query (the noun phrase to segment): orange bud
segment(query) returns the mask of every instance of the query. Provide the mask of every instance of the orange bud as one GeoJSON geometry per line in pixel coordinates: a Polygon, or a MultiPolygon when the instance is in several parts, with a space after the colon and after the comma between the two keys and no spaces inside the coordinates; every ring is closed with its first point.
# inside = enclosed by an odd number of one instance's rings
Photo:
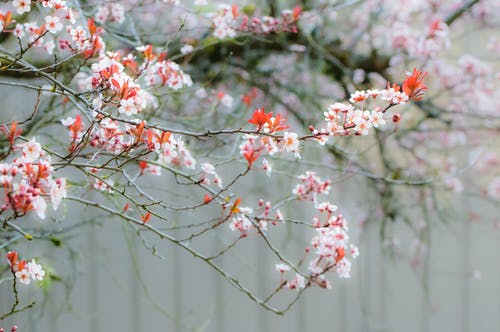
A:
{"type": "Polygon", "coordinates": [[[151,218],[151,216],[152,216],[150,212],[148,212],[142,216],[141,217],[142,222],[145,224],[149,222],[151,218]]]}
{"type": "Polygon", "coordinates": [[[205,193],[203,201],[205,205],[206,204],[207,204],[211,202],[213,198],[210,195],[206,194],[205,193]]]}
{"type": "Polygon", "coordinates": [[[230,210],[230,212],[231,214],[240,212],[240,211],[239,207],[238,207],[241,202],[241,198],[237,198],[234,203],[230,210]]]}
{"type": "Polygon", "coordinates": [[[7,258],[9,262],[10,265],[13,266],[17,264],[18,256],[17,252],[15,251],[9,251],[7,254],[7,258]]]}
{"type": "Polygon", "coordinates": [[[126,212],[129,208],[130,206],[129,202],[128,204],[127,202],[124,206],[123,211],[122,209],[122,213],[126,212]]]}
{"type": "Polygon", "coordinates": [[[343,259],[345,255],[345,251],[344,247],[339,247],[335,249],[336,254],[336,258],[335,263],[337,263],[343,259]]]}

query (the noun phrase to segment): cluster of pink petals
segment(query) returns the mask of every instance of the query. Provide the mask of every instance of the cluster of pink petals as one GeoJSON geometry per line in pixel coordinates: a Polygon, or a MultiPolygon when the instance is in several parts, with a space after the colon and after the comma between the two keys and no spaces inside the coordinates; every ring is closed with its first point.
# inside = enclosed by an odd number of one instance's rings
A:
{"type": "Polygon", "coordinates": [[[370,128],[380,128],[386,124],[385,110],[395,105],[407,104],[410,100],[409,96],[400,90],[400,86],[394,85],[382,90],[364,90],[356,91],[350,96],[349,103],[341,103],[339,102],[329,105],[327,112],[324,112],[324,118],[326,122],[326,127],[317,129],[311,126],[311,130],[320,144],[325,144],[327,140],[328,136],[344,136],[353,134],[358,135],[367,135],[370,128]],[[381,100],[386,103],[385,108],[375,105],[375,100],[381,100]],[[367,103],[372,107],[368,109],[367,103]]]}
{"type": "Polygon", "coordinates": [[[108,4],[103,4],[97,7],[96,13],[94,15],[95,21],[102,24],[108,21],[113,22],[120,24],[125,21],[125,9],[123,5],[119,3],[106,3],[108,4]]]}
{"type": "Polygon", "coordinates": [[[330,188],[331,180],[323,180],[317,176],[314,172],[308,172],[299,176],[300,182],[292,192],[301,200],[309,199],[313,202],[318,213],[313,219],[312,225],[316,230],[316,234],[311,241],[311,247],[306,247],[306,254],[312,253],[314,256],[309,262],[308,268],[309,272],[306,279],[304,274],[296,273],[295,277],[289,280],[284,279],[285,273],[291,269],[287,264],[281,263],[276,265],[276,269],[281,275],[281,282],[283,287],[290,290],[299,290],[312,285],[316,285],[320,287],[330,289],[332,285],[325,275],[329,272],[336,272],[340,278],[350,278],[351,264],[349,258],[356,258],[359,254],[359,250],[355,245],[350,245],[349,240],[347,222],[341,214],[335,214],[337,206],[329,202],[318,203],[317,200],[319,194],[328,195],[330,188]]]}
{"type": "Polygon", "coordinates": [[[240,13],[239,8],[235,5],[220,4],[218,12],[210,14],[214,29],[213,36],[219,39],[234,38],[238,32],[243,32],[259,34],[266,34],[280,32],[297,32],[297,21],[302,11],[298,7],[291,10],[283,10],[279,17],[263,16],[265,17],[249,17],[240,13]]]}
{"type": "MultiPolygon", "coordinates": [[[[64,0],[45,0],[41,2],[43,9],[40,22],[34,21],[29,21],[25,23],[19,23],[14,27],[13,32],[17,37],[21,38],[28,34],[28,42],[34,47],[38,47],[44,49],[48,54],[52,54],[56,44],[56,35],[63,31],[65,24],[69,26],[73,25],[76,21],[73,11],[69,8],[64,0]]],[[[11,4],[13,5],[18,15],[23,15],[32,11],[35,2],[30,0],[14,0],[11,4]]]]}
{"type": "Polygon", "coordinates": [[[50,200],[55,211],[61,202],[66,196],[66,178],[54,178],[53,173],[54,169],[51,165],[50,158],[42,149],[40,144],[33,139],[13,148],[22,154],[9,162],[0,164],[0,182],[4,193],[3,198],[0,202],[0,211],[3,212],[9,210],[13,212],[15,216],[23,215],[34,210],[41,219],[46,218],[46,209],[47,205],[46,200],[50,200]]]}
{"type": "Polygon", "coordinates": [[[296,185],[292,192],[295,195],[301,200],[310,200],[316,202],[317,195],[322,194],[328,194],[331,188],[331,180],[328,179],[324,180],[317,176],[315,172],[307,171],[307,172],[298,176],[300,183],[296,185]]]}
{"type": "Polygon", "coordinates": [[[275,227],[283,218],[280,210],[276,209],[273,217],[271,214],[272,204],[261,199],[258,203],[258,210],[254,213],[253,209],[249,207],[239,207],[231,216],[231,220],[228,227],[233,231],[237,231],[240,233],[240,237],[246,237],[252,229],[257,229],[261,232],[267,232],[268,220],[275,227]],[[255,219],[255,224],[251,221],[255,219]]]}
{"type": "Polygon", "coordinates": [[[36,263],[35,259],[32,259],[29,263],[24,260],[18,261],[18,253],[15,251],[9,251],[7,254],[7,258],[10,268],[12,272],[15,276],[18,281],[26,285],[30,284],[31,280],[36,280],[40,281],[43,280],[46,273],[45,272],[40,264],[36,263]]]}

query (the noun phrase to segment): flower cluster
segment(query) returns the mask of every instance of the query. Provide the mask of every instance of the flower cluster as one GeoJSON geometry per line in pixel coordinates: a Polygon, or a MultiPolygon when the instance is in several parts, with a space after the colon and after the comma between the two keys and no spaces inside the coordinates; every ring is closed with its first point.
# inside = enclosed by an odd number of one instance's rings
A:
{"type": "MultiPolygon", "coordinates": [[[[189,168],[194,169],[196,165],[196,161],[186,146],[181,136],[175,136],[168,132],[146,128],[146,122],[143,121],[136,125],[132,125],[113,120],[98,113],[94,113],[96,123],[88,133],[90,146],[99,150],[103,150],[115,154],[127,151],[134,147],[141,147],[156,154],[157,158],[156,162],[162,165],[169,165],[189,168]]],[[[62,121],[62,124],[68,128],[71,142],[70,151],[73,151],[76,144],[81,140],[86,128],[82,123],[81,118],[78,114],[75,118],[69,117],[62,121]]],[[[159,166],[149,164],[145,162],[140,162],[141,174],[148,173],[156,175],[161,175],[161,170],[159,166]]]]}
{"type": "Polygon", "coordinates": [[[147,93],[127,74],[124,71],[125,66],[115,57],[111,58],[106,56],[92,66],[93,75],[89,77],[87,89],[100,92],[98,97],[93,100],[95,106],[100,109],[108,105],[118,107],[118,113],[130,116],[134,115],[145,109],[147,105],[147,93]]]}
{"type": "Polygon", "coordinates": [[[52,178],[53,168],[50,162],[50,156],[46,154],[39,143],[33,139],[25,143],[15,146],[14,149],[20,151],[22,155],[14,159],[9,163],[0,163],[0,180],[4,193],[3,199],[0,206],[0,212],[12,210],[15,217],[20,216],[34,210],[41,219],[44,219],[46,215],[46,199],[50,198],[54,210],[56,210],[61,202],[66,196],[66,178],[52,178]]]}
{"type": "MultiPolygon", "coordinates": [[[[145,110],[147,106],[156,104],[155,98],[148,92],[142,88],[138,81],[143,79],[146,86],[166,86],[173,90],[178,90],[184,87],[188,87],[193,84],[190,76],[183,71],[178,64],[170,60],[165,60],[166,53],[155,54],[151,45],[136,47],[144,58],[143,64],[138,64],[135,57],[130,53],[122,57],[118,52],[100,56],[99,60],[91,65],[92,75],[86,79],[85,90],[97,92],[96,96],[92,99],[93,106],[100,110],[117,108],[119,113],[128,116],[133,116],[145,110]]],[[[101,46],[102,51],[105,46],[101,46]]],[[[87,40],[84,36],[83,40],[87,40]]]]}
{"type": "Polygon", "coordinates": [[[398,21],[394,23],[394,28],[386,31],[388,40],[389,40],[393,49],[399,49],[407,52],[413,56],[434,56],[442,50],[450,47],[450,42],[448,38],[448,27],[445,22],[439,19],[436,19],[431,21],[427,28],[427,33],[423,35],[411,27],[405,22],[398,21]]]}
{"type": "Polygon", "coordinates": [[[259,34],[266,34],[280,32],[297,32],[297,22],[302,12],[300,7],[296,7],[292,10],[287,9],[282,11],[280,17],[263,16],[265,17],[251,17],[241,14],[237,5],[230,6],[225,4],[221,4],[217,12],[211,14],[211,18],[214,29],[213,35],[219,39],[232,38],[236,36],[237,31],[259,34]]]}
{"type": "MultiPolygon", "coordinates": [[[[261,136],[250,134],[244,135],[243,140],[239,147],[241,155],[247,160],[249,169],[251,168],[254,162],[263,154],[273,155],[276,153],[285,151],[293,153],[296,158],[300,158],[299,149],[299,142],[297,134],[292,132],[285,132],[282,138],[279,138],[267,136],[261,136]]],[[[266,160],[263,164],[263,168],[269,176],[271,170],[270,165],[266,160]]]]}
{"type": "Polygon", "coordinates": [[[273,218],[271,215],[272,205],[269,201],[259,200],[258,205],[258,210],[254,213],[253,209],[249,207],[240,207],[241,199],[237,198],[229,210],[229,216],[231,216],[231,221],[229,224],[229,228],[233,231],[240,231],[240,237],[247,237],[250,230],[257,227],[260,232],[266,232],[268,223],[269,221],[274,226],[283,219],[280,209],[276,209],[273,218]],[[251,221],[255,219],[255,224],[251,221]]]}
{"type": "Polygon", "coordinates": [[[212,19],[212,23],[214,27],[213,35],[219,39],[232,38],[236,36],[236,32],[234,28],[233,29],[233,24],[239,15],[238,8],[236,5],[231,6],[227,5],[220,5],[219,11],[213,15],[212,19]]]}
{"type": "Polygon", "coordinates": [[[190,76],[183,71],[178,64],[173,61],[169,60],[163,60],[155,63],[146,70],[145,76],[145,80],[148,85],[157,85],[166,86],[173,90],[178,90],[184,87],[190,87],[193,83],[190,76]]]}
{"type": "Polygon", "coordinates": [[[222,184],[222,180],[216,171],[214,166],[212,164],[208,163],[202,163],[201,166],[202,173],[200,179],[200,183],[204,184],[205,185],[215,184],[220,188],[222,189],[223,185],[222,184]]]}
{"type": "MultiPolygon", "coordinates": [[[[31,46],[42,48],[49,54],[52,54],[56,45],[55,40],[55,35],[59,34],[64,29],[64,24],[68,24],[68,27],[76,22],[74,14],[71,8],[66,5],[66,1],[62,0],[46,0],[41,1],[42,7],[45,8],[43,16],[43,22],[39,23],[32,21],[25,23],[17,23],[13,31],[17,37],[22,38],[26,33],[30,34],[28,40],[31,46]]],[[[33,2],[30,0],[14,0],[12,3],[16,10],[17,14],[22,15],[31,11],[33,2]]]]}
{"type": "Polygon", "coordinates": [[[61,50],[68,49],[75,53],[82,52],[85,57],[88,58],[98,55],[102,56],[104,54],[105,46],[103,39],[100,35],[104,33],[101,28],[97,28],[93,19],[89,19],[87,22],[88,33],[81,25],[75,26],[67,25],[66,30],[71,39],[71,42],[65,39],[60,39],[59,43],[61,50]]]}
{"type": "Polygon", "coordinates": [[[298,176],[300,183],[296,185],[292,192],[295,195],[301,200],[310,200],[316,203],[317,195],[320,194],[328,194],[331,188],[331,181],[328,179],[324,180],[317,176],[315,172],[307,171],[307,172],[298,176]]]}
{"type": "MultiPolygon", "coordinates": [[[[343,136],[352,134],[361,135],[367,135],[371,127],[378,128],[386,124],[386,119],[385,114],[388,109],[396,105],[406,104],[411,100],[419,101],[427,88],[423,82],[427,73],[414,69],[412,73],[407,73],[407,77],[404,81],[402,87],[395,83],[391,86],[388,82],[386,89],[378,90],[377,89],[356,91],[350,96],[349,100],[350,104],[344,103],[335,103],[330,105],[327,112],[323,112],[326,123],[326,128],[316,129],[313,127],[310,128],[318,140],[320,144],[324,144],[328,136],[343,136]],[[377,98],[385,102],[386,104],[385,108],[375,105],[377,98]],[[366,109],[369,102],[371,102],[372,110],[366,109]]],[[[394,122],[400,122],[400,114],[396,114],[390,117],[394,122]]]]}
{"type": "MultiPolygon", "coordinates": [[[[300,158],[299,143],[299,139],[297,133],[287,131],[281,136],[262,135],[248,134],[244,135],[243,140],[239,147],[241,155],[247,160],[249,169],[258,158],[262,154],[275,155],[275,153],[284,151],[293,153],[296,158],[300,158]]],[[[280,114],[274,117],[272,113],[265,113],[264,108],[257,108],[248,122],[257,126],[257,132],[262,131],[267,134],[273,134],[279,131],[282,131],[288,128],[286,124],[286,119],[282,118],[280,114]]],[[[267,160],[262,163],[265,171],[269,176],[272,169],[267,160]]]]}
{"type": "Polygon", "coordinates": [[[355,246],[349,244],[349,237],[347,233],[348,229],[346,221],[341,214],[333,214],[338,210],[337,206],[327,202],[317,203],[317,195],[320,194],[328,195],[330,188],[331,180],[322,180],[311,171],[299,176],[300,182],[293,191],[299,200],[310,198],[319,214],[313,218],[312,226],[316,229],[316,234],[311,241],[311,247],[306,248],[307,255],[313,248],[315,257],[310,260],[308,268],[310,272],[307,282],[303,275],[297,273],[292,280],[284,281],[284,273],[290,270],[289,266],[283,263],[277,264],[276,269],[281,275],[281,283],[284,288],[291,290],[299,290],[314,284],[327,289],[331,288],[330,282],[326,277],[326,272],[336,272],[340,278],[350,278],[351,263],[346,254],[355,259],[359,254],[359,249],[355,246]]]}
{"type": "Polygon", "coordinates": [[[324,220],[323,223],[320,218],[315,218],[314,224],[318,233],[311,241],[312,248],[316,249],[313,253],[317,256],[309,262],[309,269],[314,277],[313,280],[320,281],[319,284],[324,284],[324,288],[330,288],[328,281],[323,277],[325,272],[334,271],[342,278],[350,278],[351,263],[346,256],[347,251],[351,257],[355,258],[359,255],[359,251],[357,247],[349,244],[348,228],[345,220],[341,214],[337,215],[332,214],[337,210],[337,207],[327,202],[316,206],[324,220]]]}
{"type": "Polygon", "coordinates": [[[269,220],[273,226],[276,226],[278,222],[282,220],[283,218],[281,211],[277,208],[275,211],[274,217],[271,216],[272,204],[268,201],[264,201],[264,199],[260,199],[258,202],[258,205],[260,213],[256,218],[259,228],[263,231],[267,231],[267,225],[269,220]]]}
{"type": "MultiPolygon", "coordinates": [[[[67,23],[66,30],[69,40],[64,39],[60,33],[59,46],[61,50],[67,49],[74,53],[82,53],[86,60],[96,56],[98,60],[91,65],[92,74],[87,78],[83,92],[93,91],[91,101],[96,109],[102,110],[107,107],[117,108],[119,113],[128,116],[132,116],[141,112],[149,105],[155,105],[155,100],[151,94],[142,89],[138,81],[144,79],[145,86],[164,85],[174,90],[193,85],[190,76],[183,72],[177,63],[166,59],[166,52],[156,54],[151,45],[142,46],[135,48],[142,54],[144,61],[140,66],[131,52],[123,56],[118,52],[106,52],[106,46],[102,37],[104,29],[96,26],[96,22],[104,23],[111,14],[111,20],[121,23],[124,19],[124,7],[120,4],[111,4],[98,7],[96,18],[88,19],[86,28],[75,24],[76,20],[71,9],[66,7],[64,2],[61,4],[48,4],[46,6],[58,11],[45,16],[45,24],[40,26],[35,22],[26,23],[23,27],[18,25],[14,31],[18,37],[22,37],[25,30],[30,32],[30,43],[41,44],[48,31],[54,34],[63,30],[63,23],[67,23]]],[[[54,48],[54,42],[50,39],[50,53],[54,48]]],[[[80,78],[85,75],[83,71],[76,75],[80,78]]],[[[4,21],[8,22],[5,14],[4,21]]]]}
{"type": "Polygon", "coordinates": [[[248,232],[253,228],[253,224],[249,216],[253,213],[253,209],[249,207],[240,207],[241,198],[237,198],[230,208],[229,212],[229,216],[232,216],[231,221],[229,224],[229,228],[233,231],[240,231],[240,237],[244,237],[248,236],[248,232]]]}
{"type": "Polygon", "coordinates": [[[190,169],[194,169],[196,165],[196,161],[189,150],[187,149],[181,136],[167,135],[157,130],[148,130],[148,146],[151,146],[151,142],[153,145],[153,150],[157,155],[159,164],[178,166],[182,166],[190,169]]]}
{"type": "Polygon", "coordinates": [[[108,3],[110,4],[105,4],[98,6],[95,15],[95,21],[102,24],[108,21],[115,22],[119,24],[123,23],[125,20],[125,9],[123,5],[119,3],[108,3]]]}
{"type": "Polygon", "coordinates": [[[24,284],[29,285],[32,280],[37,280],[42,281],[46,273],[40,264],[36,263],[35,259],[32,259],[31,262],[27,262],[24,260],[18,261],[18,253],[15,251],[9,251],[7,254],[7,259],[9,263],[11,271],[15,276],[17,280],[24,284]]]}

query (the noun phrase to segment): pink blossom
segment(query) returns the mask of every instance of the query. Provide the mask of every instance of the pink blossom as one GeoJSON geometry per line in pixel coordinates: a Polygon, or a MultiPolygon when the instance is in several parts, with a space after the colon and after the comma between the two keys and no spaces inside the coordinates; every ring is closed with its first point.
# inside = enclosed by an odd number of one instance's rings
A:
{"type": "Polygon", "coordinates": [[[48,30],[52,33],[55,34],[63,29],[63,26],[61,22],[60,21],[59,17],[55,16],[46,16],[45,19],[46,24],[45,25],[47,29],[48,30]]]}
{"type": "Polygon", "coordinates": [[[12,5],[15,7],[18,14],[21,15],[24,13],[31,11],[31,0],[13,0],[12,5]]]}

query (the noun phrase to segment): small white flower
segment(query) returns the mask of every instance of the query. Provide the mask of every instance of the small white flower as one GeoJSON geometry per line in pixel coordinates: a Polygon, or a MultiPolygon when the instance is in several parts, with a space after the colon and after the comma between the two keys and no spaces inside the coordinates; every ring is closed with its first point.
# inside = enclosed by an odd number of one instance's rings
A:
{"type": "Polygon", "coordinates": [[[182,47],[181,46],[180,52],[184,55],[192,53],[194,49],[192,45],[187,44],[182,47]]]}
{"type": "Polygon", "coordinates": [[[51,183],[50,190],[50,195],[54,212],[58,207],[62,200],[62,199],[67,197],[66,186],[66,179],[64,178],[60,178],[55,181],[51,183]]]}
{"type": "Polygon", "coordinates": [[[370,120],[373,126],[373,127],[377,128],[380,126],[386,125],[385,124],[386,122],[383,117],[383,112],[373,111],[371,113],[370,120]]]}
{"type": "Polygon", "coordinates": [[[338,274],[340,278],[350,278],[351,265],[350,261],[345,258],[344,258],[338,262],[336,266],[337,268],[337,274],[338,274]]]}
{"type": "Polygon", "coordinates": [[[33,201],[33,208],[41,220],[45,219],[46,215],[46,211],[47,205],[45,201],[42,196],[37,196],[33,201]]]}
{"type": "Polygon", "coordinates": [[[226,94],[225,93],[221,100],[220,100],[222,105],[228,108],[231,108],[233,104],[233,99],[230,95],[226,94]]]}
{"type": "Polygon", "coordinates": [[[34,137],[33,139],[23,145],[22,150],[23,156],[27,162],[33,162],[39,159],[40,155],[42,151],[41,146],[36,140],[34,137]]]}
{"type": "Polygon", "coordinates": [[[59,17],[55,16],[47,16],[46,18],[45,16],[46,27],[50,32],[54,34],[63,29],[63,25],[60,21],[59,17]]]}
{"type": "Polygon", "coordinates": [[[108,17],[110,11],[109,10],[108,6],[99,6],[98,5],[97,10],[95,14],[94,13],[95,21],[102,24],[103,23],[105,23],[108,17]]]}
{"type": "Polygon", "coordinates": [[[119,24],[122,24],[125,20],[125,11],[124,6],[118,3],[113,3],[109,5],[111,6],[111,12],[112,20],[119,24]]]}
{"type": "Polygon", "coordinates": [[[205,89],[204,88],[200,88],[195,91],[195,96],[200,99],[203,99],[207,97],[208,95],[205,89]]]}
{"type": "Polygon", "coordinates": [[[272,165],[269,163],[267,159],[263,159],[262,164],[267,176],[270,177],[272,172],[272,165]]]}
{"type": "Polygon", "coordinates": [[[290,270],[290,268],[287,264],[281,263],[277,264],[275,266],[276,271],[281,272],[279,273],[283,273],[290,270]]]}
{"type": "Polygon", "coordinates": [[[31,10],[31,0],[15,0],[11,3],[15,7],[18,14],[21,15],[26,12],[32,11],[31,10]]]}
{"type": "Polygon", "coordinates": [[[43,44],[43,47],[48,54],[52,55],[55,48],[55,43],[51,40],[47,41],[43,44]]]}
{"type": "Polygon", "coordinates": [[[32,279],[35,280],[43,280],[43,279],[45,275],[45,271],[43,270],[41,265],[36,263],[35,259],[31,259],[33,260],[27,264],[28,266],[29,273],[32,279]]]}
{"type": "Polygon", "coordinates": [[[28,273],[27,269],[22,269],[24,270],[18,271],[15,274],[15,275],[18,280],[22,283],[28,285],[30,284],[31,280],[29,272],[28,273]]]}
{"type": "Polygon", "coordinates": [[[201,168],[205,173],[213,175],[214,174],[216,174],[215,169],[215,168],[212,164],[208,163],[202,163],[201,166],[201,168]]]}
{"type": "Polygon", "coordinates": [[[120,114],[121,113],[129,116],[134,115],[138,113],[138,108],[133,98],[128,98],[130,99],[122,99],[120,102],[120,106],[118,110],[120,114]]]}
{"type": "Polygon", "coordinates": [[[297,134],[293,132],[285,132],[283,138],[284,149],[288,152],[292,152],[298,158],[300,158],[299,151],[299,141],[297,137],[297,134]]]}
{"type": "Polygon", "coordinates": [[[350,253],[352,258],[354,259],[358,257],[359,255],[359,249],[358,247],[351,244],[350,247],[350,253]]]}
{"type": "Polygon", "coordinates": [[[287,284],[287,288],[291,290],[295,290],[298,291],[301,289],[305,288],[305,281],[304,277],[299,274],[296,274],[296,276],[293,280],[288,282],[287,284]]]}

